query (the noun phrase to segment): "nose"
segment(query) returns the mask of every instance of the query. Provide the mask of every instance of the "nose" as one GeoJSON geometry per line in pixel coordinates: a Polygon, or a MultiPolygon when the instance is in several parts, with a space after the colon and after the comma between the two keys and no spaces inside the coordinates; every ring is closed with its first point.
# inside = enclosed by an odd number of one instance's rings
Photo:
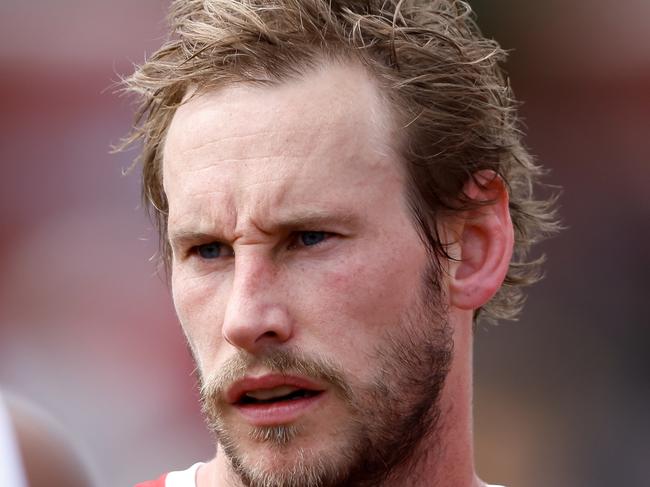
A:
{"type": "Polygon", "coordinates": [[[276,266],[261,256],[243,256],[236,260],[232,286],[225,313],[222,331],[224,339],[232,345],[238,348],[254,354],[259,353],[262,349],[287,342],[291,338],[293,331],[293,325],[286,301],[286,297],[276,266]]]}

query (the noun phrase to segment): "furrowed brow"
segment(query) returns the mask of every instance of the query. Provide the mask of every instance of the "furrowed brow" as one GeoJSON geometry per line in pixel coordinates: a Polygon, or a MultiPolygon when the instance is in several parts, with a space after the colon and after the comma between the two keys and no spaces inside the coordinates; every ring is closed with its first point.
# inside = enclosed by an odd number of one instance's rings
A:
{"type": "MultiPolygon", "coordinates": [[[[320,230],[343,225],[352,226],[358,223],[358,218],[346,212],[325,212],[308,210],[279,216],[264,222],[252,222],[257,230],[268,235],[279,232],[306,230],[320,230]]],[[[217,232],[196,231],[189,229],[178,228],[170,231],[168,237],[170,244],[173,248],[180,248],[198,242],[227,242],[232,239],[236,240],[242,232],[238,231],[228,237],[217,232]]]]}

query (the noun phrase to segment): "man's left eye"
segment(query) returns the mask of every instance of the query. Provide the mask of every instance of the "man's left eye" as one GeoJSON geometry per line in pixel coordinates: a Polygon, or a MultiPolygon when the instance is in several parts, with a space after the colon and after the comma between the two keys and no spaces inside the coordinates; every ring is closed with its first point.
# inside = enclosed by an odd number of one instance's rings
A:
{"type": "Polygon", "coordinates": [[[303,231],[305,232],[300,232],[299,237],[300,243],[305,246],[313,246],[319,244],[327,238],[327,233],[320,231],[303,231]]]}

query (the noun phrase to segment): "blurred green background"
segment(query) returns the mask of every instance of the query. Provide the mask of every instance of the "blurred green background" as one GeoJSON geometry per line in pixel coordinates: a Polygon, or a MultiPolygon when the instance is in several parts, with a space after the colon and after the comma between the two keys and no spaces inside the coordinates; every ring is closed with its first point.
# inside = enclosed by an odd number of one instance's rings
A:
{"type": "MultiPolygon", "coordinates": [[[[91,465],[100,487],[125,486],[212,456],[212,443],[199,414],[191,363],[165,286],[149,259],[156,251],[155,234],[139,206],[138,174],[121,175],[135,153],[109,156],[109,147],[128,131],[133,106],[116,95],[112,84],[161,44],[167,3],[159,0],[63,1],[58,2],[5,0],[0,5],[0,162],[0,387],[15,391],[46,408],[67,428],[91,465]]],[[[478,470],[486,480],[514,487],[582,486],[646,486],[650,484],[650,389],[648,385],[650,330],[647,313],[650,236],[650,2],[643,0],[544,1],[473,0],[483,30],[511,51],[508,67],[512,85],[523,104],[528,146],[551,171],[546,182],[563,187],[561,215],[568,230],[536,250],[548,255],[547,278],[532,289],[521,321],[480,328],[476,337],[475,423],[478,470]]]]}

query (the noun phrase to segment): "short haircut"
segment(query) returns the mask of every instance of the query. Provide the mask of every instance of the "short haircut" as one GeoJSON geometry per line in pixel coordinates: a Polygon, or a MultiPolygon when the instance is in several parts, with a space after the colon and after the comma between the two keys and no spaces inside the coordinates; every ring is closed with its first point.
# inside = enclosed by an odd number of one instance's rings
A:
{"type": "Polygon", "coordinates": [[[462,192],[463,185],[480,170],[491,170],[506,182],[515,236],[514,255],[501,290],[480,310],[475,311],[490,319],[516,319],[523,303],[522,287],[540,279],[542,258],[531,260],[527,256],[531,245],[559,228],[555,216],[555,196],[539,199],[533,193],[543,172],[523,145],[516,102],[500,64],[506,55],[496,42],[482,36],[467,2],[445,0],[175,0],[170,7],[171,38],[124,82],[126,91],[137,93],[141,101],[133,130],[122,147],[142,141],[143,197],[159,231],[162,257],[167,266],[171,258],[167,234],[168,205],[162,182],[162,152],[165,136],[175,111],[191,88],[198,92],[240,82],[277,83],[296,77],[330,57],[360,62],[376,79],[384,97],[389,100],[400,134],[393,143],[406,168],[407,180],[406,195],[416,227],[436,262],[449,257],[440,239],[436,223],[443,215],[487,204],[468,199],[462,192]]]}

